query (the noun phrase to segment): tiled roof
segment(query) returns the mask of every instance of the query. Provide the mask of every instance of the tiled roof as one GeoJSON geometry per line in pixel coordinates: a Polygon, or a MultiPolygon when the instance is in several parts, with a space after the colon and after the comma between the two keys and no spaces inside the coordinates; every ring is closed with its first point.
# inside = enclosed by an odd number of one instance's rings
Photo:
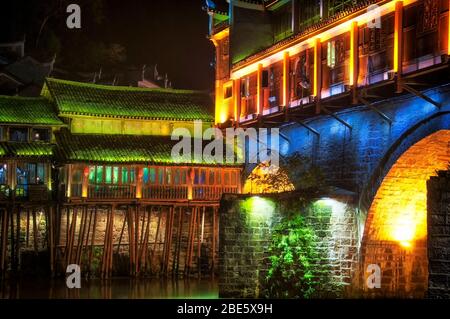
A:
{"type": "Polygon", "coordinates": [[[56,133],[57,143],[59,147],[59,155],[63,161],[72,162],[123,163],[146,164],[157,164],[216,165],[211,161],[193,162],[186,161],[182,162],[178,162],[172,159],[171,152],[173,147],[179,141],[172,141],[170,136],[147,136],[125,135],[96,135],[72,134],[66,129],[62,129],[60,132],[56,133]]]}
{"type": "Polygon", "coordinates": [[[35,143],[12,142],[0,142],[0,157],[15,157],[13,158],[21,157],[30,158],[28,157],[48,158],[54,156],[55,144],[34,142],[35,143]]]}
{"type": "Polygon", "coordinates": [[[59,110],[60,115],[80,115],[106,117],[164,120],[190,121],[194,120],[213,121],[213,102],[208,94],[196,91],[165,89],[147,89],[98,85],[51,79],[47,79],[43,90],[42,95],[54,100],[59,110]]]}
{"type": "Polygon", "coordinates": [[[30,98],[18,97],[0,96],[0,124],[18,124],[41,125],[59,126],[64,124],[57,116],[54,106],[46,98],[30,98]]]}

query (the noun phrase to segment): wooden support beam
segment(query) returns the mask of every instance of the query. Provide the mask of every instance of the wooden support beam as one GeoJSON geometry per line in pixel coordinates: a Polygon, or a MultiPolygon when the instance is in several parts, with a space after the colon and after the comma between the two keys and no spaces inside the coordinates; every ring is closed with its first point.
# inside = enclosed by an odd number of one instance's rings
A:
{"type": "Polygon", "coordinates": [[[296,120],[293,122],[297,123],[310,131],[314,134],[318,136],[319,137],[320,137],[320,133],[309,125],[305,123],[304,122],[299,120],[296,120]]]}
{"type": "Polygon", "coordinates": [[[439,103],[435,101],[421,92],[408,85],[404,83],[400,83],[400,86],[404,89],[410,93],[419,97],[438,108],[439,109],[440,109],[442,105],[439,103]]]}
{"type": "Polygon", "coordinates": [[[375,112],[386,121],[390,124],[392,124],[393,121],[383,112],[373,105],[368,101],[364,98],[363,97],[359,97],[359,101],[369,108],[375,112]]]}
{"type": "Polygon", "coordinates": [[[331,116],[342,124],[347,127],[351,130],[352,130],[352,126],[340,118],[335,114],[327,109],[327,108],[322,105],[321,108],[321,110],[325,112],[326,114],[331,116]]]}
{"type": "Polygon", "coordinates": [[[263,65],[261,64],[258,65],[257,74],[257,115],[259,118],[262,113],[263,105],[263,101],[264,97],[262,84],[263,76],[263,65]]]}

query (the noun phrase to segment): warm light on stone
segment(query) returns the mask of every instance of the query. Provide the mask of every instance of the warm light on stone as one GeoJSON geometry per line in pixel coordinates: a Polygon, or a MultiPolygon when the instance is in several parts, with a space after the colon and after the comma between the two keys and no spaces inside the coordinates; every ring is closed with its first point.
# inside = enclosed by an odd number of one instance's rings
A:
{"type": "Polygon", "coordinates": [[[450,140],[450,130],[441,130],[420,141],[407,150],[392,167],[384,179],[376,195],[368,214],[363,245],[366,266],[370,264],[379,264],[387,278],[384,279],[382,288],[384,294],[403,292],[407,294],[411,293],[415,296],[422,294],[427,274],[427,181],[432,176],[436,176],[437,171],[447,169],[450,158],[449,146],[450,140]]]}

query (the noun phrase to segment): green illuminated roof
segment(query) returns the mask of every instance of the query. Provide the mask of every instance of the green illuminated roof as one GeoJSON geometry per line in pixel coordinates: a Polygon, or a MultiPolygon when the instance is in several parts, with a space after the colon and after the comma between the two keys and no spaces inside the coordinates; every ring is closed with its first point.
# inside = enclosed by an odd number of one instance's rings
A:
{"type": "Polygon", "coordinates": [[[56,102],[60,115],[77,115],[107,117],[143,119],[191,121],[196,120],[213,121],[213,104],[209,95],[202,92],[194,91],[166,89],[148,89],[125,87],[108,86],[74,82],[48,78],[43,88],[42,95],[56,102]]]}
{"type": "Polygon", "coordinates": [[[19,124],[40,125],[59,126],[64,124],[57,116],[56,111],[51,103],[46,98],[28,98],[20,97],[0,96],[0,124],[19,124]]]}
{"type": "Polygon", "coordinates": [[[53,156],[54,152],[55,145],[47,143],[32,142],[28,143],[16,142],[2,142],[0,145],[0,156],[5,157],[37,157],[41,158],[43,157],[47,158],[53,156]]]}
{"type": "Polygon", "coordinates": [[[97,135],[71,134],[66,128],[55,134],[62,159],[69,162],[83,162],[116,163],[150,164],[199,165],[217,165],[213,162],[195,162],[193,161],[177,162],[172,159],[171,155],[172,147],[179,141],[172,141],[170,136],[146,136],[124,135],[97,135]]]}

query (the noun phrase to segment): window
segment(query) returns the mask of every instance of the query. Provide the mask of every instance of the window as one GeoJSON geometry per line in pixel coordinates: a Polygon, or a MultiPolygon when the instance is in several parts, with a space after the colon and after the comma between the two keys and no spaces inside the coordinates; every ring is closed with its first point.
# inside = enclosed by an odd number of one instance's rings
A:
{"type": "Polygon", "coordinates": [[[262,87],[265,88],[269,87],[269,72],[268,70],[264,70],[262,73],[262,87]]]}
{"type": "Polygon", "coordinates": [[[7,165],[5,164],[0,164],[0,185],[6,185],[7,183],[7,165]]]}
{"type": "Polygon", "coordinates": [[[214,185],[214,175],[215,175],[213,170],[210,170],[209,175],[209,185],[214,185]]]}
{"type": "Polygon", "coordinates": [[[112,178],[113,174],[112,171],[112,167],[108,166],[106,166],[105,169],[105,183],[107,184],[111,184],[112,182],[112,178]]]}
{"type": "Polygon", "coordinates": [[[227,99],[232,97],[232,86],[227,86],[226,88],[225,86],[224,95],[224,99],[227,99]]]}
{"type": "Polygon", "coordinates": [[[16,175],[17,185],[25,185],[29,184],[36,185],[43,184],[45,183],[46,173],[45,164],[41,163],[26,163],[17,165],[16,175]]]}
{"type": "Polygon", "coordinates": [[[172,169],[170,168],[166,168],[165,171],[165,184],[167,185],[171,185],[172,183],[172,169]]]}
{"type": "Polygon", "coordinates": [[[35,141],[41,141],[48,142],[51,140],[50,135],[50,130],[48,129],[32,129],[32,140],[35,141]]]}
{"type": "Polygon", "coordinates": [[[15,142],[27,142],[28,140],[28,128],[10,128],[9,131],[10,141],[15,142]]]}

